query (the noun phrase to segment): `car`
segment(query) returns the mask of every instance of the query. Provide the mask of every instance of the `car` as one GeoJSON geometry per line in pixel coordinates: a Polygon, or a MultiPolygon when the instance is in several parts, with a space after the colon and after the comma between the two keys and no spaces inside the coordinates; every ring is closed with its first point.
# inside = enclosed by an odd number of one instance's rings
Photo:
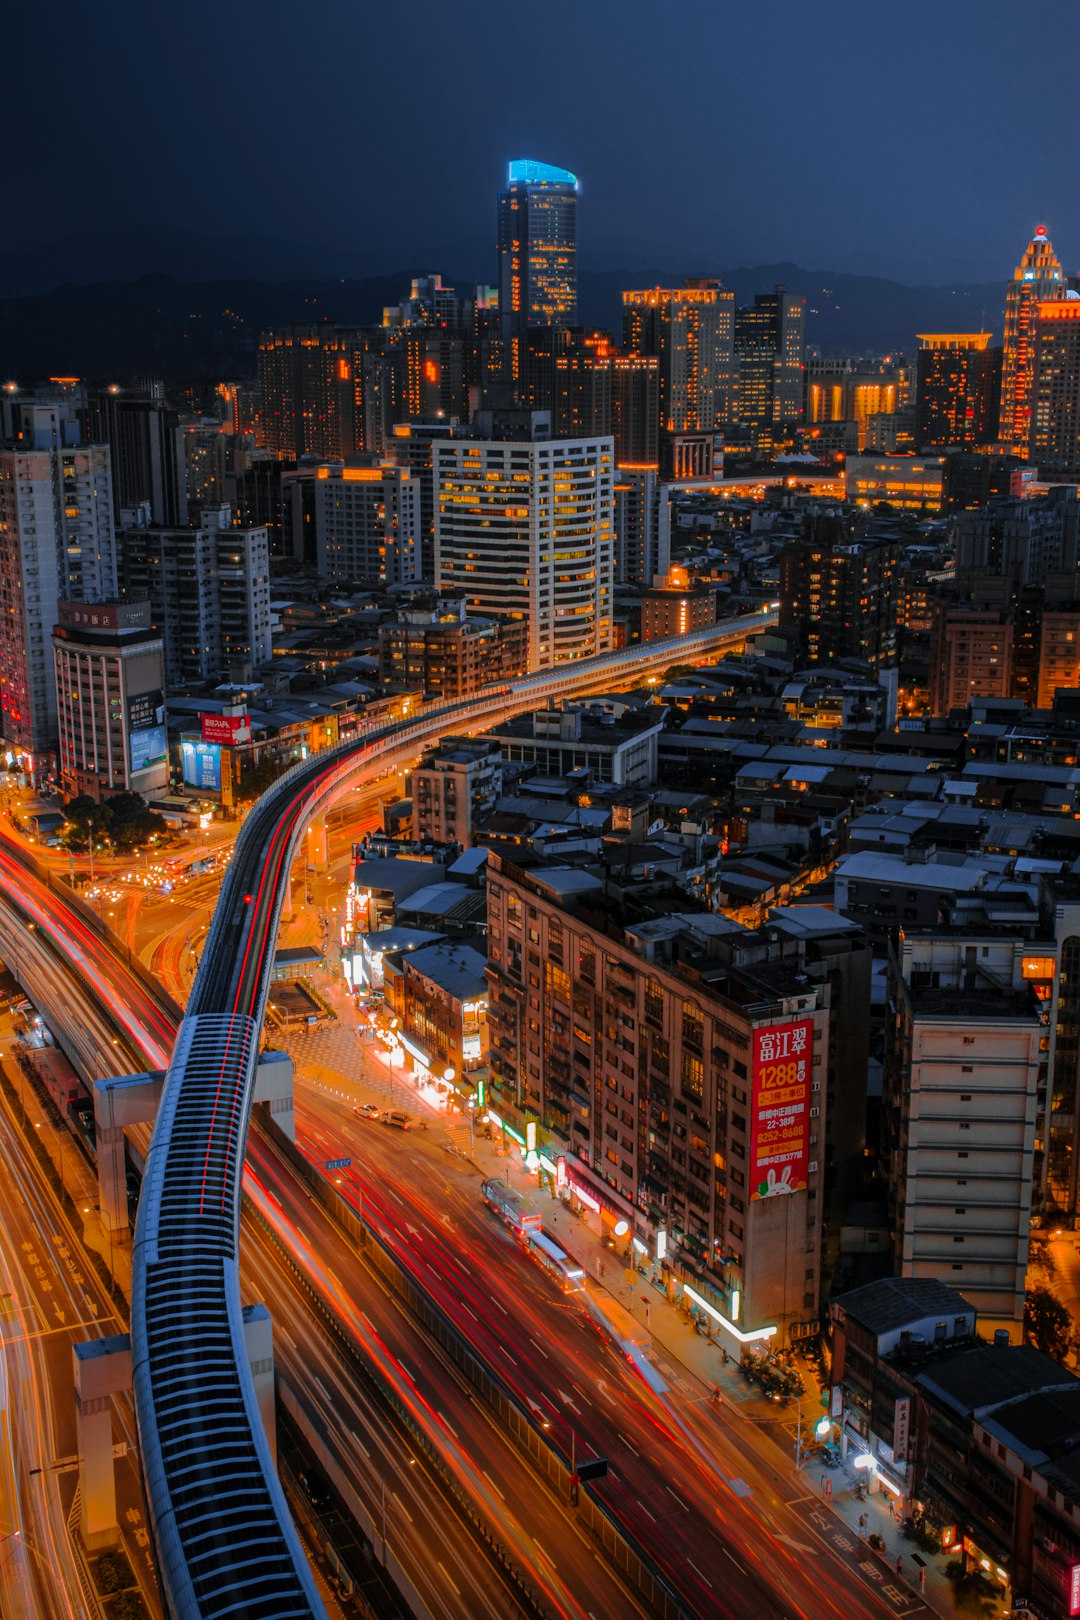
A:
{"type": "Polygon", "coordinates": [[[406,1130],[413,1128],[414,1122],[413,1117],[407,1113],[400,1110],[389,1110],[380,1117],[383,1124],[397,1129],[406,1130]]]}
{"type": "Polygon", "coordinates": [[[367,1119],[376,1120],[382,1118],[382,1110],[377,1106],[369,1102],[367,1102],[354,1107],[353,1111],[356,1116],[367,1119]]]}

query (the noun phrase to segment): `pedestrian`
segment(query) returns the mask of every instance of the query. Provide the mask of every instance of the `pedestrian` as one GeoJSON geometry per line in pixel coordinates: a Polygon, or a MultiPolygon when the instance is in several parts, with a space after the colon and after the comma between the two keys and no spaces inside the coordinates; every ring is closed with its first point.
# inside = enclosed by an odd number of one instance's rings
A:
{"type": "Polygon", "coordinates": [[[924,1567],[919,1569],[919,1589],[921,1594],[925,1593],[926,1583],[926,1569],[924,1567]]]}
{"type": "Polygon", "coordinates": [[[903,1573],[903,1560],[902,1555],[898,1554],[896,1561],[896,1574],[901,1577],[903,1573]]]}

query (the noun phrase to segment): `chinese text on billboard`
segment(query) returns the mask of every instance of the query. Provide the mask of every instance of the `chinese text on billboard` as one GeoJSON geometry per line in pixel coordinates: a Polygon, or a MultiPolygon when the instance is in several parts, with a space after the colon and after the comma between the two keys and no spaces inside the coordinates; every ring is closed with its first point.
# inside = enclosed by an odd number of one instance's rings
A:
{"type": "Polygon", "coordinates": [[[809,1105],[812,1061],[813,1025],[811,1018],[794,1022],[754,1029],[752,1040],[751,1198],[756,1199],[804,1190],[807,1185],[809,1137],[809,1105]]]}

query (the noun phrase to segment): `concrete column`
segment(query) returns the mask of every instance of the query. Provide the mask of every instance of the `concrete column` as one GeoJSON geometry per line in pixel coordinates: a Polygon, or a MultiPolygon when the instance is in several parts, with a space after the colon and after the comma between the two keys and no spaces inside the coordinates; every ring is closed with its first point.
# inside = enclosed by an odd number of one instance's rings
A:
{"type": "Polygon", "coordinates": [[[263,1423],[275,1468],[277,1464],[275,1388],[272,1320],[265,1306],[260,1303],[244,1307],[243,1314],[245,1345],[263,1423]]]}
{"type": "Polygon", "coordinates": [[[121,1538],[117,1521],[112,1419],[112,1396],[131,1388],[131,1344],[127,1335],[117,1335],[73,1346],[77,1431],[81,1492],[80,1525],[85,1546],[90,1550],[114,1546],[121,1538]]]}
{"type": "Polygon", "coordinates": [[[266,1104],[275,1122],[291,1141],[295,1142],[294,1081],[294,1068],[290,1056],[284,1052],[269,1050],[260,1054],[256,1071],[253,1101],[266,1104]]]}
{"type": "Polygon", "coordinates": [[[103,1228],[114,1237],[124,1238],[128,1233],[130,1227],[126,1181],[125,1140],[123,1128],[118,1126],[103,1126],[99,1123],[95,1132],[100,1212],[103,1228]]]}
{"type": "Polygon", "coordinates": [[[93,1088],[99,1200],[102,1224],[113,1237],[126,1237],[130,1227],[127,1200],[124,1128],[130,1124],[152,1121],[155,1117],[164,1081],[164,1071],[153,1071],[135,1075],[109,1078],[96,1081],[93,1088]]]}
{"type": "Polygon", "coordinates": [[[329,865],[327,828],[325,815],[317,817],[309,826],[307,831],[308,861],[317,873],[325,873],[329,865]]]}
{"type": "Polygon", "coordinates": [[[287,922],[293,920],[294,912],[292,893],[293,876],[291,867],[284,888],[282,904],[279,918],[280,922],[287,922]]]}

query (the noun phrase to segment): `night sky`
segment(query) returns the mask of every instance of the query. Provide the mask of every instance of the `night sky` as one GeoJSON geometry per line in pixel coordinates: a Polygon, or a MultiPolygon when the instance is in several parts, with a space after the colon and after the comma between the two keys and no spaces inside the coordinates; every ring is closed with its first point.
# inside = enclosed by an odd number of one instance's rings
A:
{"type": "Polygon", "coordinates": [[[582,180],[579,237],[587,268],[684,267],[696,272],[779,261],[937,282],[1006,276],[1037,221],[1045,220],[1068,271],[1080,261],[1075,76],[1080,40],[1080,0],[766,0],[762,5],[715,0],[546,0],[543,5],[444,0],[378,5],[365,0],[192,0],[175,8],[125,0],[59,2],[5,11],[6,169],[21,221],[15,252],[72,237],[123,232],[141,238],[147,259],[177,229],[200,238],[276,238],[299,245],[312,272],[368,274],[423,264],[450,274],[494,279],[494,199],[508,156],[529,155],[572,168],[582,180]]]}

